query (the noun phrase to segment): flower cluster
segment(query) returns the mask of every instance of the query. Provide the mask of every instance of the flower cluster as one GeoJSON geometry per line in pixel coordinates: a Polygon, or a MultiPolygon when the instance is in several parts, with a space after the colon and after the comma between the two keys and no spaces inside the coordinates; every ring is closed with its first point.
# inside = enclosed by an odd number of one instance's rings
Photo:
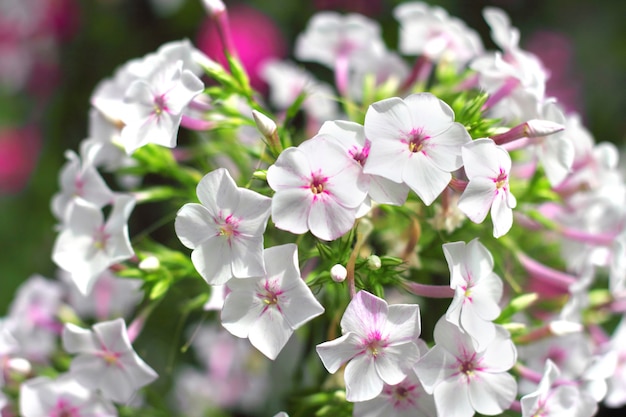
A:
{"type": "Polygon", "coordinates": [[[294,57],[302,62],[266,59],[256,74],[268,84],[269,94],[256,92],[233,44],[227,9],[220,0],[203,1],[226,53],[222,64],[208,57],[188,40],[174,41],[125,64],[95,88],[91,100],[89,136],[76,152],[68,149],[51,209],[58,223],[52,259],[59,269],[60,282],[33,276],[21,289],[1,327],[3,407],[21,415],[203,415],[382,416],[468,417],[474,415],[593,416],[601,403],[615,408],[626,404],[624,360],[626,282],[626,185],[618,169],[617,149],[609,143],[596,143],[579,119],[545,93],[548,71],[537,57],[519,46],[520,34],[502,10],[488,7],[482,12],[498,50],[488,52],[476,32],[440,8],[413,1],[398,5],[393,12],[400,26],[398,52],[387,48],[377,22],[360,15],[319,12],[295,41],[294,57]],[[180,323],[165,339],[168,350],[159,349],[149,328],[166,326],[165,316],[180,323]],[[148,365],[132,346],[141,341],[155,345],[154,365],[148,365]],[[191,347],[196,357],[183,355],[191,347]]]}

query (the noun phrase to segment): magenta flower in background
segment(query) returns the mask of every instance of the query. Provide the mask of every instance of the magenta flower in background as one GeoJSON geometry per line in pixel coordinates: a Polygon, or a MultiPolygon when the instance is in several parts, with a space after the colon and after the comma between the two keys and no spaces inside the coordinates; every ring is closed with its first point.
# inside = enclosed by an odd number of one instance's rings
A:
{"type": "MultiPolygon", "coordinates": [[[[287,55],[285,38],[271,18],[254,8],[240,4],[228,8],[228,13],[233,44],[241,61],[249,76],[252,87],[263,93],[268,87],[260,76],[261,63],[269,59],[282,59],[287,55]]],[[[196,42],[199,49],[228,69],[223,46],[217,31],[216,24],[211,18],[207,18],[201,27],[196,42]]]]}
{"type": "Polygon", "coordinates": [[[33,126],[15,128],[11,127],[0,128],[0,195],[17,193],[25,187],[35,167],[39,156],[41,145],[41,138],[39,130],[33,126]]]}

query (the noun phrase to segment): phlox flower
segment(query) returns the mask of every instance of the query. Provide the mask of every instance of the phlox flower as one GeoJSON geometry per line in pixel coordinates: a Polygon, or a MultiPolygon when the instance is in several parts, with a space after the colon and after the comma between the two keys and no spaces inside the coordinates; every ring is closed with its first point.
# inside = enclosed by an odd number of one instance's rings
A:
{"type": "Polygon", "coordinates": [[[511,167],[511,159],[507,151],[494,143],[491,139],[477,139],[464,146],[462,152],[464,168],[469,182],[458,202],[458,208],[471,220],[476,223],[481,223],[490,210],[493,224],[493,235],[497,238],[502,236],[510,230],[513,220],[512,210],[516,205],[516,200],[509,188],[509,178],[511,167]]]}
{"type": "Polygon", "coordinates": [[[69,150],[64,153],[67,161],[60,171],[59,178],[60,191],[53,196],[51,203],[52,212],[59,221],[63,222],[65,213],[68,207],[74,199],[79,197],[95,205],[100,208],[112,202],[114,195],[96,168],[93,164],[93,158],[89,153],[80,157],[73,151],[69,150]]]}
{"type": "Polygon", "coordinates": [[[116,320],[96,323],[90,331],[67,322],[62,337],[63,348],[69,353],[78,355],[70,363],[70,372],[80,384],[92,390],[100,389],[105,398],[120,403],[126,403],[131,400],[137,390],[155,380],[158,376],[154,370],[141,359],[133,349],[127,333],[126,325],[122,318],[116,320]]]}
{"type": "Polygon", "coordinates": [[[232,277],[243,278],[262,276],[265,272],[263,257],[263,235],[270,212],[270,199],[253,191],[238,187],[226,169],[221,168],[204,175],[197,187],[197,195],[201,204],[193,203],[186,204],[179,210],[175,222],[175,230],[178,237],[185,246],[193,250],[191,258],[197,271],[211,285],[223,284],[232,277]]]}
{"type": "Polygon", "coordinates": [[[264,276],[242,280],[232,279],[226,284],[231,291],[225,298],[221,314],[222,324],[233,335],[243,338],[247,337],[258,350],[272,360],[278,355],[296,329],[324,312],[324,309],[301,278],[297,256],[297,245],[287,244],[266,249],[263,254],[267,271],[264,276]]]}
{"type": "MultiPolygon", "coordinates": [[[[371,141],[366,139],[363,126],[357,123],[338,120],[325,122],[320,129],[320,133],[328,134],[363,168],[368,158],[371,146],[371,141]]],[[[403,205],[406,200],[409,189],[404,183],[397,183],[377,175],[370,175],[362,173],[363,181],[369,184],[368,195],[357,215],[364,214],[371,206],[371,200],[381,204],[403,205]]]]}
{"type": "MultiPolygon", "coordinates": [[[[390,416],[399,417],[436,417],[437,414],[433,396],[425,391],[415,372],[409,372],[408,376],[398,384],[392,385],[385,384],[380,395],[371,400],[354,403],[353,417],[386,417],[390,416]]],[[[427,353],[428,348],[423,340],[418,340],[418,347],[421,354],[427,353]]]]}
{"type": "Polygon", "coordinates": [[[472,139],[461,124],[454,122],[454,113],[448,105],[430,93],[412,94],[404,99],[394,97],[374,103],[368,108],[364,121],[365,136],[372,142],[368,159],[363,168],[363,173],[379,175],[397,183],[405,183],[419,196],[426,205],[430,205],[446,187],[451,179],[451,173],[462,166],[461,147],[472,139]]]}
{"type": "Polygon", "coordinates": [[[394,10],[394,15],[400,24],[399,50],[404,54],[411,55],[423,55],[435,62],[442,60],[452,63],[460,67],[483,51],[483,46],[478,33],[467,27],[463,21],[457,18],[449,16],[446,10],[437,6],[432,6],[422,2],[414,1],[398,5],[394,10]]]}
{"type": "Polygon", "coordinates": [[[522,410],[522,417],[534,417],[538,416],[549,417],[590,417],[596,413],[597,409],[597,403],[589,396],[581,395],[578,388],[572,384],[558,384],[557,380],[560,375],[558,367],[549,359],[547,359],[543,376],[536,390],[523,396],[520,401],[522,410]]]}
{"type": "Polygon", "coordinates": [[[149,143],[153,143],[172,148],[176,146],[176,137],[181,120],[183,111],[193,98],[202,92],[204,86],[198,77],[188,70],[183,70],[183,61],[169,62],[164,60],[161,64],[154,66],[154,71],[145,78],[134,81],[126,90],[124,99],[126,106],[122,119],[125,125],[121,132],[120,139],[126,151],[130,155],[136,149],[149,143]]]}
{"type": "Polygon", "coordinates": [[[104,399],[98,394],[76,381],[71,374],[63,374],[55,379],[41,376],[30,379],[21,384],[19,400],[19,415],[25,417],[65,416],[78,417],[86,416],[115,417],[119,414],[111,402],[104,399]]]}
{"type": "Polygon", "coordinates": [[[364,53],[375,51],[382,51],[386,49],[380,33],[380,28],[377,22],[359,14],[342,15],[332,11],[322,11],[314,15],[309,22],[305,31],[297,37],[294,53],[296,58],[302,61],[317,62],[335,70],[340,66],[344,65],[352,58],[364,53]]]}
{"type": "Polygon", "coordinates": [[[496,335],[496,328],[492,321],[499,316],[501,309],[498,304],[502,296],[503,286],[501,279],[493,272],[494,263],[492,254],[475,238],[467,244],[463,242],[446,243],[442,246],[450,272],[450,287],[455,290],[454,298],[445,315],[447,321],[458,326],[473,339],[478,351],[486,348],[496,335]]]}
{"type": "Polygon", "coordinates": [[[321,239],[330,241],[339,238],[351,229],[355,221],[357,210],[366,198],[367,192],[366,184],[361,175],[361,166],[326,134],[319,134],[297,146],[286,149],[279,156],[274,165],[270,166],[267,172],[267,181],[271,188],[276,192],[272,199],[272,218],[277,228],[297,234],[301,234],[310,230],[312,234],[321,239]]]}
{"type": "Polygon", "coordinates": [[[383,392],[384,384],[393,385],[401,383],[411,371],[411,367],[420,357],[417,341],[421,330],[419,306],[415,304],[400,304],[388,306],[386,301],[365,291],[360,291],[352,299],[341,320],[342,337],[320,344],[315,348],[326,369],[331,373],[337,372],[341,366],[347,362],[344,375],[346,387],[346,400],[353,402],[372,400],[383,392]]]}
{"type": "Polygon", "coordinates": [[[501,413],[511,405],[517,393],[517,382],[507,371],[516,363],[516,348],[505,329],[499,328],[494,339],[484,351],[477,351],[471,338],[458,327],[442,317],[436,324],[434,332],[435,346],[416,363],[415,370],[426,391],[434,394],[435,403],[439,415],[449,417],[470,417],[476,412],[487,415],[496,415],[501,413]]]}
{"type": "Polygon", "coordinates": [[[127,222],[135,203],[134,197],[128,195],[118,194],[114,200],[112,210],[106,222],[100,208],[81,199],[76,199],[67,210],[64,224],[54,244],[52,260],[62,269],[70,273],[74,282],[80,291],[84,294],[89,294],[98,276],[110,266],[114,264],[130,258],[134,253],[129,240],[127,222]]]}

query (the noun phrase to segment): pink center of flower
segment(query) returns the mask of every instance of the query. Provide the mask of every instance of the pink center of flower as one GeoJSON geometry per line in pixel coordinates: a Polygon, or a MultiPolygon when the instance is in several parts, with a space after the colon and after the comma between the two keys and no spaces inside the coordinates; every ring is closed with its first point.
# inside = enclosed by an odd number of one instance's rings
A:
{"type": "Polygon", "coordinates": [[[257,293],[257,297],[259,297],[264,305],[263,310],[264,313],[268,308],[274,307],[281,311],[281,308],[279,303],[280,297],[283,293],[283,291],[279,287],[277,282],[267,280],[264,284],[263,291],[257,293]]]}
{"type": "Polygon", "coordinates": [[[164,94],[154,98],[154,112],[157,116],[161,115],[162,112],[168,110],[167,106],[165,102],[165,96],[164,94]]]}
{"type": "Polygon", "coordinates": [[[73,406],[63,398],[60,398],[54,408],[51,412],[50,417],[80,417],[79,410],[78,408],[73,406]]]}
{"type": "Polygon", "coordinates": [[[374,331],[376,332],[371,333],[368,337],[364,342],[365,347],[364,351],[370,354],[374,359],[383,353],[383,349],[387,346],[386,340],[383,340],[381,335],[379,331],[374,331]]]}
{"type": "Polygon", "coordinates": [[[316,173],[318,174],[312,174],[311,179],[311,181],[309,185],[311,192],[315,195],[320,194],[325,192],[325,184],[327,183],[328,179],[328,178],[321,175],[322,174],[316,173]]]}
{"type": "Polygon", "coordinates": [[[416,128],[418,129],[413,129],[408,133],[406,142],[408,146],[410,152],[415,153],[423,151],[424,144],[426,140],[430,139],[430,137],[424,133],[422,128],[416,128]]]}
{"type": "Polygon", "coordinates": [[[218,235],[224,237],[230,241],[230,239],[239,235],[238,228],[239,220],[231,214],[222,219],[222,215],[220,212],[219,220],[215,221],[218,225],[218,235]]]}
{"type": "Polygon", "coordinates": [[[391,402],[395,410],[409,410],[415,408],[420,393],[416,390],[416,385],[406,381],[397,385],[388,387],[383,392],[388,395],[391,402]]]}
{"type": "Polygon", "coordinates": [[[476,359],[476,353],[469,354],[469,352],[464,352],[462,358],[457,358],[458,364],[458,368],[459,372],[465,375],[468,382],[475,376],[475,372],[480,370],[479,364],[479,360],[476,359]]]}
{"type": "Polygon", "coordinates": [[[505,171],[501,168],[500,167],[500,172],[498,176],[494,179],[497,189],[499,189],[506,185],[508,178],[508,177],[505,171]]]}
{"type": "Polygon", "coordinates": [[[348,152],[352,158],[356,161],[362,166],[364,165],[369,155],[371,144],[370,140],[366,140],[364,147],[360,149],[355,146],[351,148],[348,152]]]}
{"type": "Polygon", "coordinates": [[[103,250],[106,248],[106,244],[110,236],[109,234],[105,232],[104,227],[105,226],[101,226],[101,227],[97,229],[94,235],[93,239],[93,243],[94,247],[98,250],[103,250]]]}
{"type": "Polygon", "coordinates": [[[103,359],[107,366],[120,366],[121,368],[121,364],[119,363],[120,353],[110,351],[103,347],[103,351],[98,352],[98,356],[103,359]]]}

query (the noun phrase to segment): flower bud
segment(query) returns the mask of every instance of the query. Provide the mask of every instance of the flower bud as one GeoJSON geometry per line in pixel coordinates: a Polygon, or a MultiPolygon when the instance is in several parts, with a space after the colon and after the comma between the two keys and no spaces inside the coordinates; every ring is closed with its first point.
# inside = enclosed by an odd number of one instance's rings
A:
{"type": "Polygon", "coordinates": [[[264,114],[255,110],[252,110],[252,115],[258,130],[264,137],[273,151],[278,154],[282,151],[282,148],[279,137],[278,138],[277,126],[275,122],[264,114]]]}
{"type": "Polygon", "coordinates": [[[160,261],[154,256],[148,256],[140,262],[138,266],[140,270],[148,271],[152,271],[157,270],[160,266],[160,261]]]}
{"type": "Polygon", "coordinates": [[[212,16],[216,15],[225,11],[226,9],[225,5],[222,0],[203,0],[203,5],[208,14],[212,16]]]}
{"type": "Polygon", "coordinates": [[[334,281],[338,283],[342,282],[346,279],[347,275],[347,270],[344,266],[340,264],[336,264],[331,268],[330,273],[331,277],[334,281]]]}
{"type": "Polygon", "coordinates": [[[367,259],[367,265],[370,270],[377,270],[381,268],[382,264],[380,257],[376,255],[370,255],[367,259]]]}

